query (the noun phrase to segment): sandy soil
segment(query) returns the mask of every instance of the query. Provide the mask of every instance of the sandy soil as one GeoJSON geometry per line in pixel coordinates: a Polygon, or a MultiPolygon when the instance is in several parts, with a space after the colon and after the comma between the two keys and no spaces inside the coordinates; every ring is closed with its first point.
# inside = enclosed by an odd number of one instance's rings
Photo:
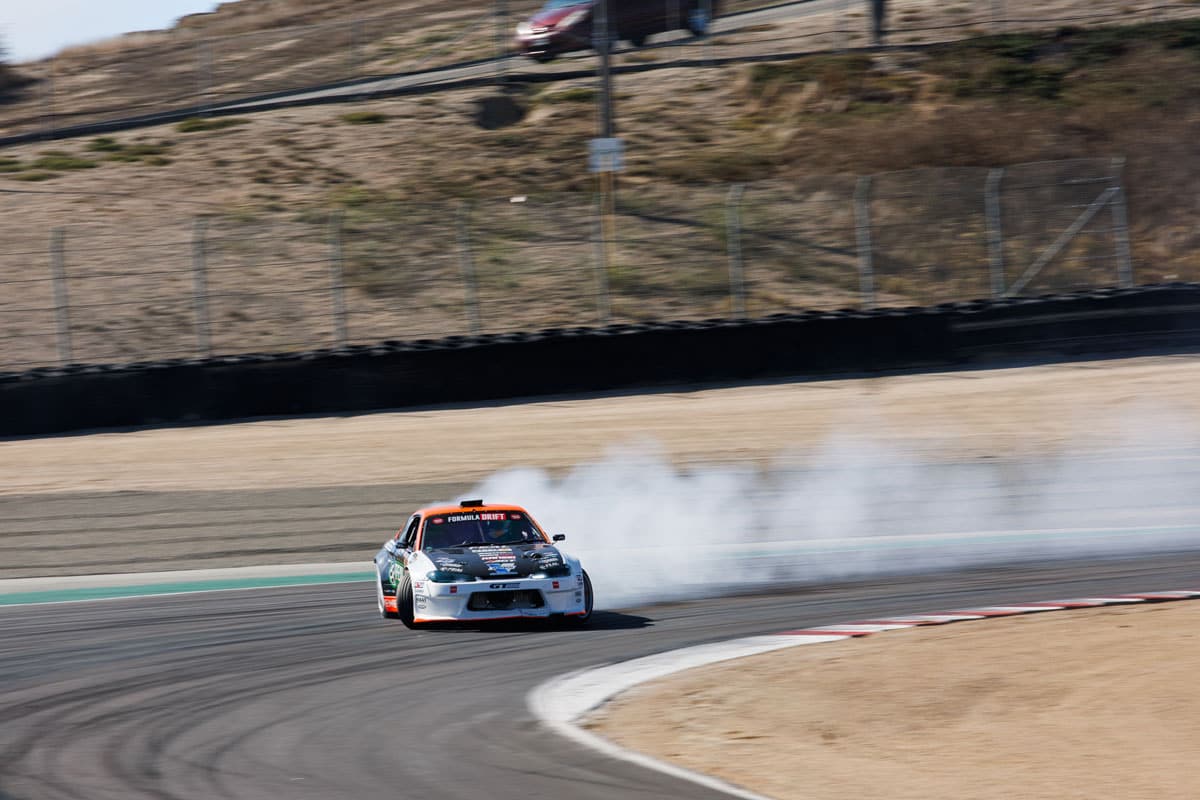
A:
{"type": "Polygon", "coordinates": [[[611,446],[651,439],[677,462],[760,462],[796,457],[816,464],[831,441],[893,451],[916,463],[986,458],[1017,459],[1061,453],[1084,458],[1089,453],[1120,451],[1131,456],[1150,446],[1159,454],[1195,441],[1200,430],[1200,357],[1179,356],[1068,364],[748,386],[474,407],[436,409],[342,417],[271,420],[232,424],[0,441],[0,495],[88,491],[249,489],[477,480],[505,467],[537,465],[555,471],[597,458],[611,446]],[[1145,436],[1155,427],[1170,431],[1170,438],[1145,436]]]}
{"type": "Polygon", "coordinates": [[[864,639],[797,648],[697,670],[632,691],[609,706],[592,726],[614,741],[781,799],[890,798],[894,800],[1119,798],[1131,800],[1200,797],[1200,773],[1194,766],[1200,742],[1200,684],[1194,679],[1200,664],[1200,602],[1062,612],[953,626],[897,631],[864,639]]]}

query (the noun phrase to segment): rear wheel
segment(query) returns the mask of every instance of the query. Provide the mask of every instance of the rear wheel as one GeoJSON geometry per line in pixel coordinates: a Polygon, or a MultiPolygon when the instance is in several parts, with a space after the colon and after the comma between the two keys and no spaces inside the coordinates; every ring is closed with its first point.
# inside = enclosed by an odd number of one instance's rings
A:
{"type": "Polygon", "coordinates": [[[416,627],[413,600],[413,590],[409,573],[405,571],[397,588],[397,603],[398,617],[406,627],[412,628],[416,627]]]}

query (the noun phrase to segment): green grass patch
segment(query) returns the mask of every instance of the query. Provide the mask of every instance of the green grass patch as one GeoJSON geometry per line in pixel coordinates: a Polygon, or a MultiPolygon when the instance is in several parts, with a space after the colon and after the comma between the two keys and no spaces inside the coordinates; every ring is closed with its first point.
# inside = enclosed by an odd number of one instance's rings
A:
{"type": "Polygon", "coordinates": [[[597,94],[595,89],[588,87],[573,87],[562,90],[546,92],[538,95],[535,100],[540,103],[556,104],[567,103],[587,103],[594,102],[597,94]]]}
{"type": "Polygon", "coordinates": [[[1020,33],[983,37],[973,40],[939,45],[930,49],[929,71],[945,76],[952,95],[965,98],[1001,95],[1059,101],[1074,85],[1096,81],[1091,71],[1117,62],[1135,52],[1156,48],[1163,50],[1190,50],[1200,57],[1200,19],[1115,27],[1103,27],[1084,29],[1068,27],[1042,33],[1020,33]]]}
{"type": "Polygon", "coordinates": [[[96,137],[87,146],[87,150],[95,152],[114,152],[122,150],[123,146],[112,137],[96,137]]]}
{"type": "Polygon", "coordinates": [[[157,165],[164,163],[170,163],[170,159],[165,159],[164,155],[171,145],[165,142],[157,144],[144,143],[121,146],[107,156],[108,160],[123,162],[140,162],[157,165]]]}
{"type": "Polygon", "coordinates": [[[359,112],[351,112],[340,115],[339,119],[346,123],[358,125],[365,124],[379,124],[384,122],[389,118],[386,114],[379,112],[373,112],[361,111],[359,112]]]}
{"type": "Polygon", "coordinates": [[[14,174],[12,177],[17,180],[32,182],[36,182],[48,180],[58,177],[59,173],[43,171],[27,171],[14,174]]]}
{"type": "Polygon", "coordinates": [[[23,171],[25,167],[19,160],[11,158],[4,157],[0,159],[0,173],[13,173],[23,171]]]}
{"type": "Polygon", "coordinates": [[[747,91],[751,99],[765,109],[771,107],[779,97],[802,89],[808,93],[810,102],[824,101],[828,107],[846,108],[873,105],[901,104],[912,100],[917,95],[917,82],[911,75],[897,74],[875,70],[870,56],[863,54],[827,55],[806,57],[787,62],[754,64],[748,72],[747,91]]]}
{"type": "Polygon", "coordinates": [[[136,163],[138,162],[155,166],[162,166],[172,163],[165,155],[173,143],[166,140],[154,143],[123,144],[109,137],[101,137],[94,140],[88,145],[88,149],[97,152],[103,153],[105,160],[116,162],[136,163]]]}
{"type": "Polygon", "coordinates": [[[231,117],[205,118],[195,117],[178,122],[175,127],[178,132],[186,133],[216,131],[248,124],[249,120],[241,118],[231,117]]]}
{"type": "Polygon", "coordinates": [[[32,162],[30,166],[35,169],[58,172],[94,168],[99,164],[92,160],[72,155],[62,151],[47,151],[37,159],[32,162]]]}
{"type": "Polygon", "coordinates": [[[749,84],[752,94],[760,95],[770,87],[807,84],[812,81],[817,81],[833,90],[860,82],[870,73],[872,64],[870,56],[863,54],[847,55],[824,55],[807,57],[785,62],[769,62],[754,64],[749,71],[749,84]]]}

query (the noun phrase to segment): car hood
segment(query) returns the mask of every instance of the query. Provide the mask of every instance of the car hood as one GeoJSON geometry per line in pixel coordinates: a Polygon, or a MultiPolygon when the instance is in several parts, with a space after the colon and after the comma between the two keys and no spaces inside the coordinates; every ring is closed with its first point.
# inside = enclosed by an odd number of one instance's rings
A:
{"type": "Polygon", "coordinates": [[[500,578],[523,577],[561,566],[565,563],[562,554],[552,545],[507,545],[460,547],[426,550],[425,554],[439,571],[469,575],[476,578],[500,578]]]}
{"type": "Polygon", "coordinates": [[[541,11],[536,14],[529,20],[529,24],[533,27],[538,28],[554,28],[567,16],[581,9],[586,9],[590,7],[591,3],[580,3],[580,4],[563,8],[558,8],[541,11]]]}

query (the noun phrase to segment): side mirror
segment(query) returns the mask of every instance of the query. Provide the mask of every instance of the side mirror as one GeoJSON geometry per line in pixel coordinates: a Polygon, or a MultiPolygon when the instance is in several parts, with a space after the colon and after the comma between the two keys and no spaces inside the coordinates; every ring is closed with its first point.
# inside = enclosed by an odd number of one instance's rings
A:
{"type": "Polygon", "coordinates": [[[566,536],[563,534],[556,534],[551,538],[555,542],[560,542],[566,540],[566,536]]]}
{"type": "Polygon", "coordinates": [[[384,544],[384,548],[387,552],[395,554],[396,550],[396,544],[394,539],[390,539],[384,544]]]}

